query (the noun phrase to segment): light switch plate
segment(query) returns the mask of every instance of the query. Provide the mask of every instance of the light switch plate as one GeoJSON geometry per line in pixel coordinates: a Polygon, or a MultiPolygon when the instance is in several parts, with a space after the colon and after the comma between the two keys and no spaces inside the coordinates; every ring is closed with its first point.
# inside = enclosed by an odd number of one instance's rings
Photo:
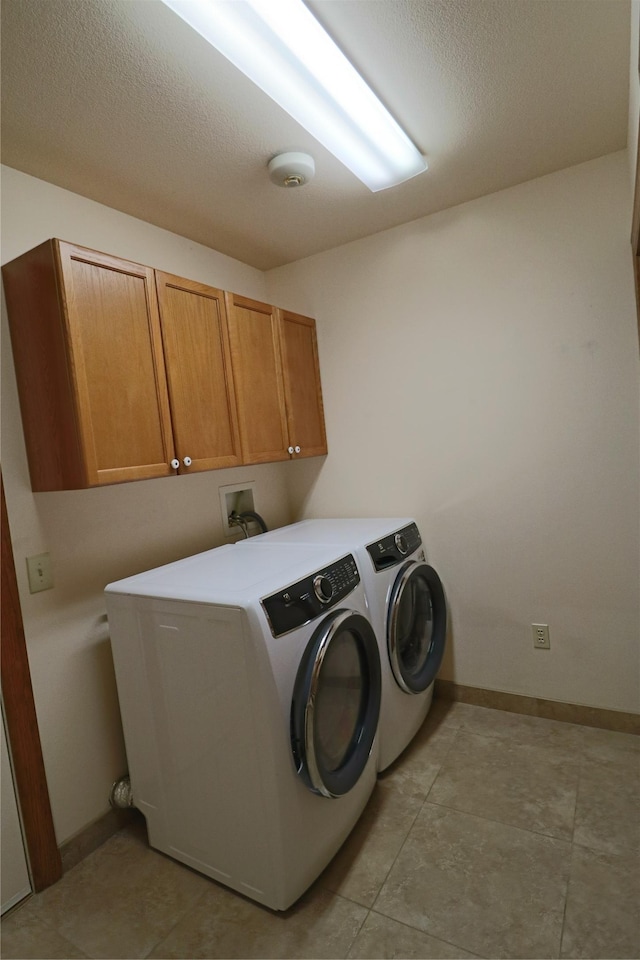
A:
{"type": "Polygon", "coordinates": [[[53,588],[53,578],[51,560],[49,553],[44,553],[26,558],[30,593],[35,593],[53,588]]]}

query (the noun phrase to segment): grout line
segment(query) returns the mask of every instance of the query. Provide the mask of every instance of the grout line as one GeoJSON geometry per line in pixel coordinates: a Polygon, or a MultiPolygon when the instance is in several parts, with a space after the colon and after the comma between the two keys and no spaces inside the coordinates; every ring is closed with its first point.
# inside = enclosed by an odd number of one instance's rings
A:
{"type": "Polygon", "coordinates": [[[558,948],[558,957],[561,957],[562,953],[562,946],[564,938],[566,917],[571,880],[573,869],[573,865],[575,846],[572,842],[571,849],[571,855],[569,865],[569,870],[565,887],[565,891],[562,921],[560,932],[560,938],[558,948]]]}
{"type": "Polygon", "coordinates": [[[485,815],[474,813],[432,800],[427,800],[428,803],[435,807],[466,816],[503,826],[522,831],[532,835],[566,844],[573,845],[571,840],[545,833],[539,830],[535,830],[505,821],[485,816],[485,815]]]}
{"type": "MultiPolygon", "coordinates": [[[[94,960],[94,958],[68,934],[61,931],[58,925],[48,918],[37,913],[30,913],[30,919],[35,920],[45,928],[53,933],[67,944],[79,951],[89,958],[89,960],[94,960]]],[[[32,895],[37,897],[37,894],[32,895]]]]}
{"type": "Polygon", "coordinates": [[[362,904],[358,904],[349,898],[328,890],[331,896],[337,897],[349,903],[352,903],[364,908],[366,911],[365,915],[355,935],[349,944],[344,956],[345,956],[345,960],[349,957],[350,952],[361,932],[371,912],[371,908],[366,907],[362,904]]]}
{"type": "MultiPolygon", "coordinates": [[[[176,928],[192,910],[194,910],[201,900],[209,894],[210,890],[208,887],[195,897],[195,898],[189,905],[177,918],[172,926],[156,941],[153,944],[140,960],[146,960],[153,951],[165,940],[169,937],[176,928]]],[[[217,883],[213,878],[205,877],[213,883],[217,883]]],[[[197,871],[192,871],[196,873],[197,871]]]]}
{"type": "MultiPolygon", "coordinates": [[[[439,774],[442,767],[442,761],[438,766],[438,771],[428,791],[417,810],[414,816],[395,857],[394,858],[381,883],[372,905],[370,909],[374,909],[380,895],[383,887],[386,882],[406,843],[410,833],[425,805],[429,794],[433,785],[439,774]]],[[[389,788],[393,790],[393,786],[389,788]]]]}
{"type": "Polygon", "coordinates": [[[430,933],[405,921],[400,920],[394,917],[383,913],[372,908],[370,912],[372,912],[386,920],[390,920],[405,927],[410,930],[417,932],[441,943],[450,945],[457,950],[460,950],[479,958],[479,960],[483,960],[481,955],[466,947],[458,943],[445,939],[441,937],[437,937],[430,933]]]}
{"type": "Polygon", "coordinates": [[[438,770],[429,788],[425,797],[425,803],[427,802],[435,784],[439,777],[445,764],[457,743],[462,727],[458,727],[455,731],[452,741],[443,758],[439,765],[438,770]]]}

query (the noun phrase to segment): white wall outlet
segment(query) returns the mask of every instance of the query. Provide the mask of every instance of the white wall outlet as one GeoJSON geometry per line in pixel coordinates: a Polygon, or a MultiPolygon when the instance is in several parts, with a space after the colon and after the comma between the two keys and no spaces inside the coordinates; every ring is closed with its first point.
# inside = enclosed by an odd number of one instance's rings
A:
{"type": "Polygon", "coordinates": [[[224,536],[238,540],[242,535],[239,527],[229,523],[229,517],[233,511],[240,513],[247,511],[255,511],[254,500],[254,481],[246,481],[242,483],[221,486],[219,490],[224,536]]]}
{"type": "Polygon", "coordinates": [[[550,649],[550,645],[549,626],[546,624],[532,624],[533,641],[535,649],[550,649]]]}
{"type": "Polygon", "coordinates": [[[48,553],[26,557],[30,593],[35,593],[53,588],[53,578],[50,554],[48,553]]]}

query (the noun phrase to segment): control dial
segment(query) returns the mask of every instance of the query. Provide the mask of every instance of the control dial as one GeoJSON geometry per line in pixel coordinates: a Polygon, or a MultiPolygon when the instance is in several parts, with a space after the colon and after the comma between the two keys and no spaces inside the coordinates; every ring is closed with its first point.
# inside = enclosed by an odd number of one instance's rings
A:
{"type": "Polygon", "coordinates": [[[395,535],[395,544],[397,548],[399,553],[403,556],[407,554],[408,550],[408,545],[405,537],[399,533],[395,535]]]}
{"type": "Polygon", "coordinates": [[[330,580],[325,575],[317,575],[313,581],[313,586],[314,592],[317,598],[321,603],[326,604],[332,599],[333,593],[333,586],[330,580]]]}

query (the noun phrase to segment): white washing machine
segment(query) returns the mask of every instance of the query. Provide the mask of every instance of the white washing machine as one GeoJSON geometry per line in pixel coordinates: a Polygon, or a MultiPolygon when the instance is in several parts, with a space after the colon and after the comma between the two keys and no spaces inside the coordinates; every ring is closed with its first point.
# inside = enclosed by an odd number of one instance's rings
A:
{"type": "Polygon", "coordinates": [[[379,735],[379,771],[384,770],[398,757],[415,735],[426,717],[432,701],[434,684],[445,650],[447,615],[444,591],[439,575],[426,561],[421,535],[414,520],[410,518],[388,518],[384,519],[321,519],[307,520],[269,532],[244,543],[263,542],[332,544],[354,552],[365,587],[372,621],[379,641],[382,664],[382,701],[379,735]]]}
{"type": "Polygon", "coordinates": [[[377,731],[381,694],[379,649],[368,615],[364,590],[353,555],[333,546],[262,544],[258,547],[227,545],[109,585],[105,593],[134,805],[144,813],[152,846],[273,909],[285,910],[308,888],[342,844],[359,817],[374,787],[377,767],[377,731]]]}

